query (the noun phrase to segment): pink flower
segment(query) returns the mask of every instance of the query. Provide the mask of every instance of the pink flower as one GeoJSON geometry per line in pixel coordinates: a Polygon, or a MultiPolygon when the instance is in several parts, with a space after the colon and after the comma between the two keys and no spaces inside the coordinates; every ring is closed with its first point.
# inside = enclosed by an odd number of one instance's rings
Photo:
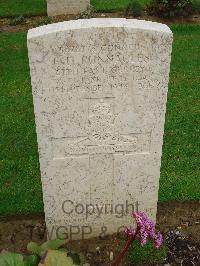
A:
{"type": "Polygon", "coordinates": [[[139,232],[140,240],[142,246],[146,245],[146,244],[148,240],[148,233],[145,229],[145,227],[141,227],[139,232]]]}
{"type": "Polygon", "coordinates": [[[154,244],[156,248],[160,248],[161,244],[162,246],[163,241],[163,237],[161,233],[159,232],[158,232],[154,239],[154,244]]]}
{"type": "Polygon", "coordinates": [[[136,230],[130,227],[131,228],[127,228],[126,231],[125,231],[128,236],[134,236],[136,232],[136,230]]]}
{"type": "Polygon", "coordinates": [[[131,227],[126,229],[126,234],[128,235],[128,239],[123,249],[119,255],[116,259],[112,264],[112,266],[119,266],[120,263],[131,245],[135,240],[135,239],[139,239],[142,246],[146,244],[149,239],[153,240],[155,248],[159,248],[163,242],[163,238],[160,232],[156,233],[155,230],[155,223],[143,212],[134,212],[133,214],[133,218],[135,218],[137,224],[137,228],[135,229],[131,228],[131,227]]]}
{"type": "Polygon", "coordinates": [[[137,225],[137,230],[135,230],[131,228],[126,230],[126,234],[134,236],[136,233],[136,237],[140,240],[141,245],[143,246],[147,243],[149,239],[153,240],[155,247],[158,248],[160,247],[163,241],[163,239],[161,234],[159,231],[156,235],[155,228],[155,223],[143,212],[134,212],[133,214],[133,218],[135,218],[137,225]]]}

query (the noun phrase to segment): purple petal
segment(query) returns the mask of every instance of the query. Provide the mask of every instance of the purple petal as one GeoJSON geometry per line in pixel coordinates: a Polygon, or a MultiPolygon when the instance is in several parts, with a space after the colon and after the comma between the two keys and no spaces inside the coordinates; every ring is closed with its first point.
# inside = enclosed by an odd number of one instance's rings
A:
{"type": "Polygon", "coordinates": [[[136,232],[136,230],[130,227],[131,228],[127,228],[125,231],[126,234],[130,236],[134,236],[136,232]]]}
{"type": "Polygon", "coordinates": [[[163,237],[161,233],[159,232],[158,232],[154,240],[154,244],[156,248],[160,248],[161,244],[162,246],[163,241],[163,237]]]}

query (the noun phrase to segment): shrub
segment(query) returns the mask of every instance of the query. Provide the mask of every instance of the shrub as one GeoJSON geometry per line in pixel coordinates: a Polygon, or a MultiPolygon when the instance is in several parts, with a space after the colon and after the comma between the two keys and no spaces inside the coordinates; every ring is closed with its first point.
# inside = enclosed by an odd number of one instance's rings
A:
{"type": "Polygon", "coordinates": [[[186,16],[190,15],[193,11],[192,4],[192,0],[152,0],[149,5],[148,8],[148,13],[149,11],[150,15],[154,15],[164,17],[184,16],[186,16]]]}
{"type": "Polygon", "coordinates": [[[143,7],[139,0],[130,0],[130,1],[127,7],[126,12],[126,13],[134,16],[135,17],[141,16],[143,12],[143,7]]]}
{"type": "Polygon", "coordinates": [[[200,13],[200,0],[193,0],[193,12],[196,13],[200,13]]]}

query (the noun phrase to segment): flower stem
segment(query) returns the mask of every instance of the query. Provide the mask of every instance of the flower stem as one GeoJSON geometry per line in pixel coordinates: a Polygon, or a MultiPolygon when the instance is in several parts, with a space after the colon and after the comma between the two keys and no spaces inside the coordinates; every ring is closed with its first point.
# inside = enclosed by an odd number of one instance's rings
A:
{"type": "Polygon", "coordinates": [[[119,255],[116,259],[111,265],[112,266],[119,266],[124,256],[128,250],[130,246],[135,239],[138,231],[138,229],[137,229],[134,235],[129,235],[129,237],[123,249],[119,255]]]}

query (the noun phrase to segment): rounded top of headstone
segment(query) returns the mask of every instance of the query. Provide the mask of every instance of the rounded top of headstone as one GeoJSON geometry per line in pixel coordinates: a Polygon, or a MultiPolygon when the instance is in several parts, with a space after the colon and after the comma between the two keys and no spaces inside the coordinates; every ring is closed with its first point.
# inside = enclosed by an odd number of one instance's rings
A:
{"type": "Polygon", "coordinates": [[[167,25],[155,22],[148,21],[142,20],[131,19],[119,18],[95,18],[91,19],[86,19],[74,20],[57,23],[47,25],[28,30],[28,40],[34,38],[50,34],[64,31],[69,30],[83,29],[92,28],[105,28],[120,27],[130,29],[137,29],[141,30],[154,31],[168,34],[172,35],[172,33],[170,29],[167,25]]]}

